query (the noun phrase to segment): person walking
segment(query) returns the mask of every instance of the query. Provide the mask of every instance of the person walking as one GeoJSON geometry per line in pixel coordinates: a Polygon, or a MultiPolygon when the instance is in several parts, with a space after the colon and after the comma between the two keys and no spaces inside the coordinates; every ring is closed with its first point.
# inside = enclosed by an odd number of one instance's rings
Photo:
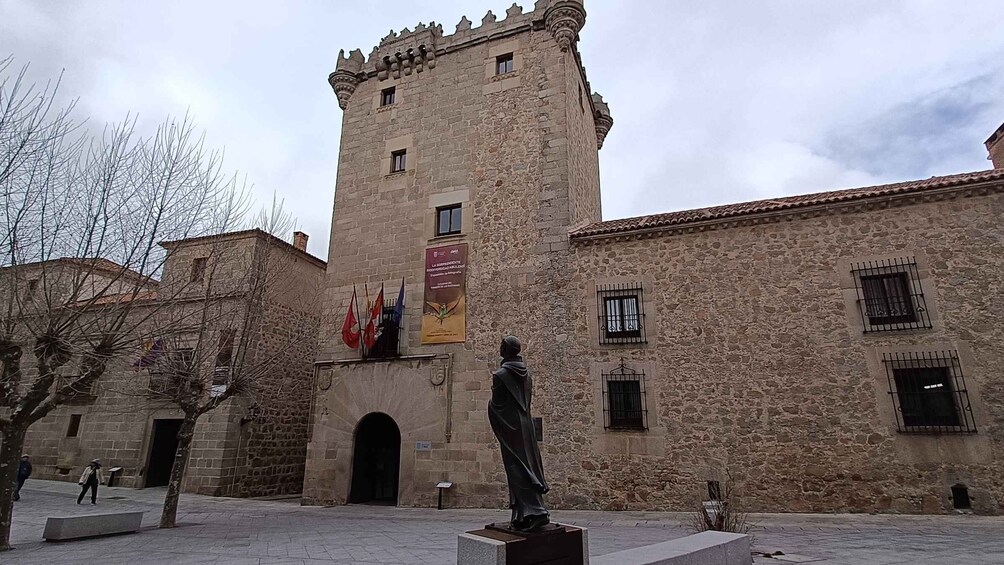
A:
{"type": "Polygon", "coordinates": [[[89,465],[84,470],[78,483],[83,487],[77,500],[77,504],[81,503],[88,489],[91,489],[91,503],[96,505],[97,490],[99,483],[103,482],[100,460],[96,459],[91,461],[89,465]]]}
{"type": "Polygon", "coordinates": [[[14,491],[13,500],[17,501],[21,499],[19,493],[25,482],[30,476],[32,472],[32,467],[29,455],[23,454],[20,461],[16,478],[16,486],[14,491]]]}

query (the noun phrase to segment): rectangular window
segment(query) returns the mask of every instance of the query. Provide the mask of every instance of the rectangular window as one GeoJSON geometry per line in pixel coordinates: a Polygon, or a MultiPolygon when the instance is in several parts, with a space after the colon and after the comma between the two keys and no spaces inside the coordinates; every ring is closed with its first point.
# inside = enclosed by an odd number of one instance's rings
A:
{"type": "Polygon", "coordinates": [[[501,55],[496,58],[496,75],[502,75],[513,71],[513,53],[506,53],[508,54],[501,55]]]}
{"type": "Polygon", "coordinates": [[[401,150],[399,151],[392,152],[392,158],[391,173],[405,171],[406,167],[406,150],[401,150]]]}
{"type": "Polygon", "coordinates": [[[39,280],[37,279],[31,279],[27,281],[25,297],[25,302],[31,302],[34,298],[36,293],[39,280]]]}
{"type": "Polygon", "coordinates": [[[623,429],[644,430],[648,428],[646,403],[645,380],[645,374],[629,368],[623,363],[611,372],[602,374],[604,402],[604,427],[610,429],[623,429]]]}
{"type": "Polygon", "coordinates": [[[852,273],[856,287],[858,307],[861,315],[865,333],[932,328],[916,264],[912,257],[853,264],[852,273]]]}
{"type": "Polygon", "coordinates": [[[976,433],[967,388],[956,351],[943,352],[906,353],[884,354],[883,359],[886,369],[890,393],[897,419],[897,430],[903,433],[976,433]]]}
{"type": "Polygon", "coordinates": [[[66,434],[66,437],[77,437],[78,435],[82,414],[71,414],[69,423],[66,434]]]}
{"type": "Polygon", "coordinates": [[[203,282],[205,274],[208,259],[207,256],[193,259],[191,274],[191,283],[199,283],[203,282]]]}
{"type": "Polygon", "coordinates": [[[617,344],[646,343],[643,320],[644,321],[642,291],[641,286],[636,284],[621,284],[597,286],[598,300],[600,344],[617,344]]]}
{"type": "Polygon", "coordinates": [[[381,95],[381,106],[386,106],[391,105],[395,103],[395,94],[396,90],[394,86],[386,89],[382,90],[381,95]]]}
{"type": "Polygon", "coordinates": [[[452,235],[461,233],[462,229],[462,204],[453,205],[437,208],[436,232],[436,236],[452,235]]]}

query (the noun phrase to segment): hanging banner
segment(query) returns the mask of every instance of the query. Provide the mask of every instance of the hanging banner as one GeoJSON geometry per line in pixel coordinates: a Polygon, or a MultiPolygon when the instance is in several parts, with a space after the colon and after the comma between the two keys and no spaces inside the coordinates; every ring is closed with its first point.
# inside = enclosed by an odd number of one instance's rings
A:
{"type": "Polygon", "coordinates": [[[466,243],[426,249],[424,304],[421,335],[421,344],[461,343],[465,341],[466,327],[466,304],[465,287],[468,247],[466,243]]]}

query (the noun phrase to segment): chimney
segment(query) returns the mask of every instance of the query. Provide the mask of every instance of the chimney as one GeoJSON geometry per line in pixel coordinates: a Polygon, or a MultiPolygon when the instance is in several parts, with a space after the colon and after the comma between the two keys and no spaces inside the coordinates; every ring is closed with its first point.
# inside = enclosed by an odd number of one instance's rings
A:
{"type": "Polygon", "coordinates": [[[305,233],[301,231],[296,231],[293,235],[293,246],[298,249],[302,251],[306,252],[306,249],[309,236],[305,233]]]}
{"type": "Polygon", "coordinates": [[[985,145],[989,154],[989,160],[991,160],[995,169],[1004,169],[1004,123],[986,140],[985,145]]]}

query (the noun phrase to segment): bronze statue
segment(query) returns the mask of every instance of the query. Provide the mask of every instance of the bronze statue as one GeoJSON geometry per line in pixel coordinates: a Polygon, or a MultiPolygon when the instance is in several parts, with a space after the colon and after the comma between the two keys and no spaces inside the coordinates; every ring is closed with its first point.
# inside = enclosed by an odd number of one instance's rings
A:
{"type": "Polygon", "coordinates": [[[549,489],[544,478],[541,459],[530,409],[532,392],[532,379],[520,355],[521,345],[517,337],[509,336],[503,339],[500,349],[502,360],[501,368],[492,374],[492,396],[488,406],[489,422],[501,448],[502,459],[507,478],[512,515],[510,525],[514,530],[525,531],[536,530],[549,523],[549,514],[543,503],[543,496],[549,489]]]}

